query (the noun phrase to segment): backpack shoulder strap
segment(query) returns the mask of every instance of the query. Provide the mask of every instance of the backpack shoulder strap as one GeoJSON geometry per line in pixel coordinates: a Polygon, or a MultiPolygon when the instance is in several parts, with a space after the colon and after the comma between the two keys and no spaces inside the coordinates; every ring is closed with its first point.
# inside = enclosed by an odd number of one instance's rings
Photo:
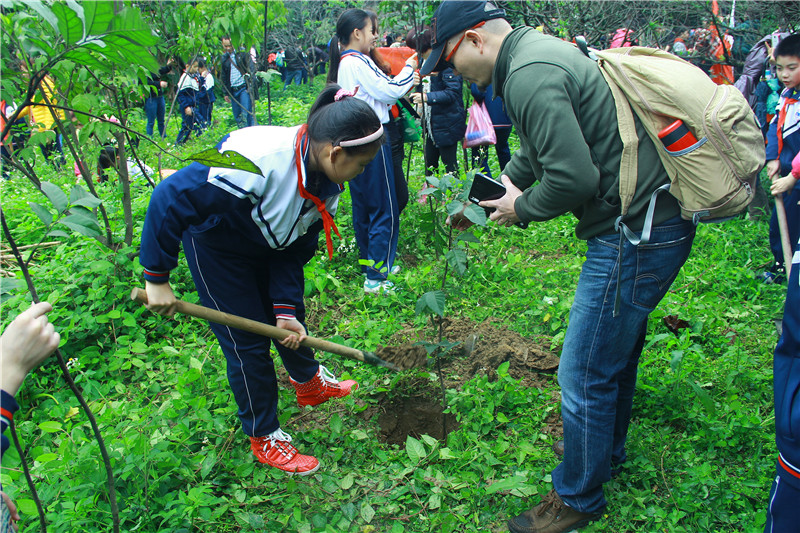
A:
{"type": "Polygon", "coordinates": [[[618,129],[623,146],[620,162],[620,182],[621,218],[626,215],[634,195],[638,178],[638,138],[632,110],[625,96],[603,67],[605,59],[598,61],[599,68],[611,91],[615,104],[617,115],[618,129]]]}

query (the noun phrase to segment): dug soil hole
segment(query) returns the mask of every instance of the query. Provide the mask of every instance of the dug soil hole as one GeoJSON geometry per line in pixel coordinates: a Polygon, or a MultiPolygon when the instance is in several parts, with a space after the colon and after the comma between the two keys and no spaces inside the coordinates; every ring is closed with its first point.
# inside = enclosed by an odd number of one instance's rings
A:
{"type": "MultiPolygon", "coordinates": [[[[547,345],[525,337],[491,320],[477,323],[467,319],[447,319],[444,323],[444,339],[457,344],[440,360],[445,387],[459,389],[466,382],[478,375],[485,375],[492,381],[497,379],[497,368],[504,363],[509,362],[509,376],[521,380],[520,386],[540,388],[552,380],[552,375],[558,367],[558,358],[547,345]]],[[[424,433],[440,440],[448,433],[458,428],[454,415],[444,415],[439,384],[424,377],[415,376],[396,382],[392,391],[380,394],[376,407],[364,411],[364,417],[371,418],[377,414],[381,440],[388,443],[404,444],[408,435],[418,438],[424,433]]],[[[404,369],[418,368],[430,365],[429,370],[435,372],[435,366],[423,347],[414,343],[427,340],[409,330],[393,336],[385,347],[378,347],[377,356],[404,369]]],[[[560,426],[560,416],[551,423],[560,426]]]]}

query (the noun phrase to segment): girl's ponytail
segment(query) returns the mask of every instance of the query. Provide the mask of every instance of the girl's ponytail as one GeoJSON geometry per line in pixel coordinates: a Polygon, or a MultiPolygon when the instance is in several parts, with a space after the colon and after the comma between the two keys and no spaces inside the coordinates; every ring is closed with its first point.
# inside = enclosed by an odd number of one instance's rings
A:
{"type": "Polygon", "coordinates": [[[344,96],[340,93],[341,87],[335,84],[327,84],[310,109],[307,121],[309,135],[312,140],[319,143],[330,143],[334,146],[341,146],[347,153],[366,153],[381,145],[384,140],[384,135],[376,133],[383,128],[374,110],[366,102],[349,95],[344,96]],[[364,139],[364,143],[352,144],[346,141],[359,141],[364,139]],[[369,138],[377,134],[373,140],[369,138]]]}
{"type": "Polygon", "coordinates": [[[340,49],[338,36],[334,35],[330,40],[329,51],[329,57],[330,55],[328,73],[326,81],[329,84],[338,82],[338,72],[340,61],[340,49]]]}

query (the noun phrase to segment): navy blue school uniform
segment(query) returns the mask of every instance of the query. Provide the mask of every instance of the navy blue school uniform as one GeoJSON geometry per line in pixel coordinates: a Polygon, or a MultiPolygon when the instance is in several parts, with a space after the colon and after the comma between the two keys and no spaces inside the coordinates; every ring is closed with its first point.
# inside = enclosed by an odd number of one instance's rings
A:
{"type": "Polygon", "coordinates": [[[800,251],[796,251],[793,256],[784,311],[782,333],[774,353],[774,389],[776,442],[779,454],[777,464],[777,473],[770,492],[765,533],[797,533],[800,522],[800,513],[797,508],[800,501],[800,251]]]}
{"type": "Polygon", "coordinates": [[[204,91],[204,80],[201,76],[194,74],[183,73],[178,83],[176,99],[181,113],[182,119],[181,128],[174,144],[179,145],[185,142],[194,130],[199,136],[203,118],[199,116],[198,97],[202,87],[204,91]],[[186,108],[191,108],[192,114],[190,115],[186,113],[186,108]]]}
{"type": "MultiPolygon", "coordinates": [[[[217,149],[237,151],[258,165],[264,176],[238,170],[216,168],[194,163],[180,170],[160,183],[153,192],[143,227],[140,258],[146,280],[154,283],[167,282],[170,271],[176,267],[181,243],[202,304],[213,309],[274,325],[278,318],[295,319],[304,324],[305,310],[303,303],[304,278],[303,267],[315,253],[319,234],[324,226],[329,254],[333,252],[329,231],[337,231],[333,219],[343,187],[333,183],[321,173],[308,173],[308,139],[304,126],[292,128],[257,126],[236,130],[224,138],[217,149]]],[[[225,326],[210,324],[226,357],[228,379],[238,406],[238,414],[245,434],[255,437],[267,435],[279,428],[277,416],[277,382],[268,338],[225,326]]],[[[275,346],[291,378],[302,383],[314,378],[319,367],[310,348],[289,349],[276,342],[275,346]]]]}
{"type": "MultiPolygon", "coordinates": [[[[778,111],[771,121],[767,135],[766,156],[766,161],[779,160],[780,164],[780,177],[785,176],[791,172],[793,159],[800,151],[800,88],[786,88],[781,95],[778,106],[778,111]],[[781,120],[781,114],[784,118],[779,132],[778,124],[781,120]]],[[[789,242],[795,245],[800,238],[800,181],[798,179],[793,188],[782,195],[786,214],[789,242]]],[[[784,264],[784,258],[776,210],[773,209],[769,229],[769,235],[770,247],[776,264],[784,264]]]]}

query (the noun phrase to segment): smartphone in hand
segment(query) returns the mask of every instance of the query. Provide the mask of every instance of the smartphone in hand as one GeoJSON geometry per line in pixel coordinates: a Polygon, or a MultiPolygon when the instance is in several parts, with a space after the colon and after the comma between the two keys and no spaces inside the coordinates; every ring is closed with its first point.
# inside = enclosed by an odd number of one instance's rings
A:
{"type": "MultiPolygon", "coordinates": [[[[476,173],[473,180],[468,197],[470,201],[476,204],[485,200],[495,200],[503,197],[506,193],[506,189],[503,184],[481,173],[476,173]]],[[[495,208],[483,207],[487,217],[495,210],[495,208]]],[[[519,222],[515,224],[522,229],[527,228],[528,222],[519,222]]]]}

